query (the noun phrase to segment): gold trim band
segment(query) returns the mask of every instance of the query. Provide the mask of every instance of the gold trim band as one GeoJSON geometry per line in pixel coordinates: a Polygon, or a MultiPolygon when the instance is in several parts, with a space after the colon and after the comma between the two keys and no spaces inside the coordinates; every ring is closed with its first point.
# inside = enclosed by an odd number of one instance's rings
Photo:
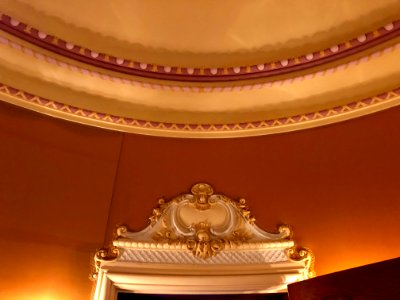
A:
{"type": "Polygon", "coordinates": [[[189,124],[167,123],[144,120],[139,120],[87,110],[36,96],[0,83],[0,99],[6,102],[55,117],[84,124],[114,130],[149,135],[188,138],[226,138],[233,137],[254,136],[293,131],[325,125],[357,117],[390,108],[400,104],[400,88],[368,98],[324,110],[276,119],[233,124],[189,124]]]}

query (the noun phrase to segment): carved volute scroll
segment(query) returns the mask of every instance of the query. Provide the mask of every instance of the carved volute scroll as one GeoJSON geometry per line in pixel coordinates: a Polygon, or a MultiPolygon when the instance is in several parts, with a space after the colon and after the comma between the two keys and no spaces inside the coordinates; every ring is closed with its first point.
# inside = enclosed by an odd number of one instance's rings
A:
{"type": "Polygon", "coordinates": [[[260,276],[259,272],[264,269],[269,278],[274,278],[276,285],[285,288],[287,283],[304,279],[313,276],[313,255],[308,249],[297,247],[292,239],[292,233],[289,227],[285,225],[279,226],[276,233],[265,232],[258,227],[246,204],[245,198],[234,200],[222,194],[215,194],[213,189],[208,183],[198,183],[192,186],[190,194],[182,194],[170,200],[160,199],[150,218],[150,225],[140,232],[129,232],[126,226],[117,227],[115,240],[110,250],[102,249],[95,255],[96,274],[104,268],[108,270],[114,266],[127,268],[134,265],[136,272],[140,266],[147,269],[150,265],[165,266],[166,270],[173,269],[173,274],[181,272],[186,275],[191,274],[194,265],[201,266],[207,270],[215,270],[229,274],[231,268],[235,269],[235,274],[242,272],[246,274],[252,274],[254,270],[258,270],[254,276],[260,276]]]}

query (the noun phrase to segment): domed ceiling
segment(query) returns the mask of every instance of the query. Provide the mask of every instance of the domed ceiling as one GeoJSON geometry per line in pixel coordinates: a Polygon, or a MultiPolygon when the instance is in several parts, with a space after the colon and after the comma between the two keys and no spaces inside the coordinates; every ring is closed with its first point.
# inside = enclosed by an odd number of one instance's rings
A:
{"type": "Polygon", "coordinates": [[[333,1],[304,0],[298,1],[243,1],[239,0],[213,1],[154,0],[144,1],[87,1],[71,0],[63,5],[56,1],[46,0],[5,0],[0,2],[0,100],[60,118],[110,129],[152,135],[182,137],[230,137],[258,135],[302,129],[331,123],[392,107],[400,103],[400,0],[366,0],[362,2],[341,0],[333,1]]]}

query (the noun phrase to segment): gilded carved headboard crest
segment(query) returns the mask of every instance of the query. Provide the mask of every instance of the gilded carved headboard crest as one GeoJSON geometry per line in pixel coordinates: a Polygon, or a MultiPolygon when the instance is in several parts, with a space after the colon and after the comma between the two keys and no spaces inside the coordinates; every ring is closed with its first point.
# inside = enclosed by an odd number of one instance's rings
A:
{"type": "MultiPolygon", "coordinates": [[[[161,243],[168,243],[168,245],[180,245],[189,250],[192,251],[193,255],[204,259],[208,259],[224,249],[237,249],[246,243],[259,242],[263,239],[274,240],[281,240],[290,236],[290,229],[286,226],[280,226],[278,234],[272,234],[263,232],[254,224],[255,220],[251,215],[246,205],[245,199],[240,199],[235,201],[223,195],[215,194],[211,186],[204,183],[198,183],[193,186],[191,190],[192,194],[184,194],[179,196],[168,202],[163,199],[159,199],[159,207],[153,210],[153,215],[150,217],[152,232],[151,236],[154,241],[161,243]]],[[[122,232],[120,236],[125,236],[122,232]]]]}
{"type": "Polygon", "coordinates": [[[197,265],[209,271],[216,268],[221,268],[229,273],[228,269],[240,266],[240,270],[251,274],[256,269],[268,270],[269,277],[275,271],[281,278],[290,278],[279,285],[283,287],[290,281],[300,280],[313,276],[313,255],[308,249],[297,247],[292,239],[292,233],[288,225],[280,225],[276,233],[271,233],[264,231],[258,227],[246,204],[245,198],[234,200],[224,195],[215,193],[211,185],[204,183],[199,183],[192,186],[191,193],[182,194],[168,201],[164,199],[159,199],[157,208],[153,210],[149,226],[139,232],[129,232],[126,226],[119,226],[116,231],[117,235],[110,249],[102,249],[95,254],[95,261],[97,270],[96,274],[104,267],[111,268],[113,264],[119,267],[133,265],[137,266],[162,265],[167,269],[180,269],[185,274],[190,274],[190,266],[197,265]]]}

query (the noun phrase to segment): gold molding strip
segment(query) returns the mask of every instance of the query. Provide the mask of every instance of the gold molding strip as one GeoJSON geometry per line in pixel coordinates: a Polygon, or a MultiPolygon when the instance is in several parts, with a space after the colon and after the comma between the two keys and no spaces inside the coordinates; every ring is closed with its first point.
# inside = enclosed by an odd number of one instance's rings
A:
{"type": "Polygon", "coordinates": [[[347,104],[305,114],[274,119],[232,124],[186,124],[157,122],[149,120],[140,120],[91,111],[34,95],[0,83],[0,100],[29,109],[52,116],[80,123],[113,130],[149,135],[174,137],[197,138],[222,138],[263,135],[298,130],[334,123],[386,109],[400,104],[400,88],[395,89],[375,96],[352,102],[347,104]]]}

